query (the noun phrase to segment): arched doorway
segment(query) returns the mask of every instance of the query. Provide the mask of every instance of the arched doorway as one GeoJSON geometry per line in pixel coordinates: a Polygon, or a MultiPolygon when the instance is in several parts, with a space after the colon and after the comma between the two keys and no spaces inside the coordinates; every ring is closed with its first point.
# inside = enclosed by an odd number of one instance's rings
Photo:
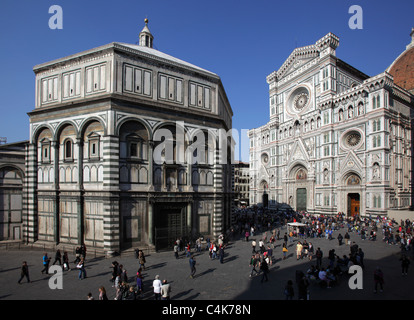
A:
{"type": "Polygon", "coordinates": [[[291,208],[297,211],[307,211],[309,206],[310,192],[311,187],[308,180],[308,172],[306,168],[304,163],[297,164],[292,166],[292,168],[289,172],[289,178],[286,185],[287,197],[288,204],[292,207],[291,208]]]}
{"type": "Polygon", "coordinates": [[[347,189],[346,193],[347,195],[346,200],[347,198],[347,216],[349,217],[353,216],[351,217],[359,216],[361,212],[361,195],[359,191],[360,187],[361,181],[360,177],[356,174],[352,173],[347,176],[345,183],[347,189]]]}
{"type": "Polygon", "coordinates": [[[307,190],[306,186],[307,176],[307,172],[305,168],[301,167],[300,167],[296,170],[295,174],[296,186],[296,210],[299,211],[306,211],[307,209],[307,190]]]}
{"type": "Polygon", "coordinates": [[[262,180],[260,184],[260,190],[263,190],[262,197],[262,203],[264,208],[267,208],[268,206],[269,199],[269,195],[267,191],[268,189],[268,184],[266,180],[262,180]]]}

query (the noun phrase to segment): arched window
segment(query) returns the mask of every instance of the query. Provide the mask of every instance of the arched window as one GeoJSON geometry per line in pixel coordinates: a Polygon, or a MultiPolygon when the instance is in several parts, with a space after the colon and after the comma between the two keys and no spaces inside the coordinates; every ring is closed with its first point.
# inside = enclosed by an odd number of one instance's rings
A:
{"type": "Polygon", "coordinates": [[[67,160],[72,160],[73,158],[73,147],[72,140],[68,139],[64,141],[64,159],[67,160]]]}
{"type": "Polygon", "coordinates": [[[373,96],[372,101],[372,109],[375,109],[380,108],[380,95],[375,95],[377,96],[373,96]]]}
{"type": "Polygon", "coordinates": [[[45,163],[49,163],[51,159],[50,156],[50,147],[51,145],[50,140],[49,140],[45,138],[41,140],[41,162],[45,163]]]}

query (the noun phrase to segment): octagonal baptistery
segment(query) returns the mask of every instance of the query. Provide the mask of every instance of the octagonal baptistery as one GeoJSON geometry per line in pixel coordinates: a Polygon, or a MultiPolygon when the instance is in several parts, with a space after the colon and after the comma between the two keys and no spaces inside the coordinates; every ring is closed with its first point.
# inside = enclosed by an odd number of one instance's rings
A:
{"type": "Polygon", "coordinates": [[[218,75],[154,49],[153,38],[146,19],[145,26],[139,35],[139,45],[116,42],[35,66],[36,84],[36,107],[29,113],[31,134],[27,162],[27,215],[24,233],[26,241],[38,245],[78,246],[82,244],[109,255],[132,247],[162,249],[171,247],[177,239],[199,234],[213,238],[226,231],[231,222],[232,202],[232,152],[222,155],[219,150],[231,150],[230,136],[219,140],[219,131],[227,133],[232,126],[233,113],[222,83],[218,75]]]}

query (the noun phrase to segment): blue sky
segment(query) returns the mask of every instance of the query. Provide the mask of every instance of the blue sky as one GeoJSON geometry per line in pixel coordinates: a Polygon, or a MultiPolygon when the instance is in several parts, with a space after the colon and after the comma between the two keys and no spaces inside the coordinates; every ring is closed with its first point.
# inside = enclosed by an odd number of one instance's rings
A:
{"type": "MultiPolygon", "coordinates": [[[[29,139],[29,118],[27,113],[34,109],[35,83],[33,69],[35,65],[116,41],[130,43],[136,43],[145,18],[149,18],[149,27],[155,38],[154,47],[159,50],[218,74],[221,78],[234,112],[233,127],[238,130],[255,128],[266,123],[269,117],[267,75],[279,68],[295,48],[312,44],[329,32],[336,34],[340,39],[337,56],[356,68],[371,76],[382,73],[404,49],[410,41],[409,33],[414,25],[414,1],[408,0],[382,1],[368,1],[364,0],[278,1],[212,0],[208,1],[186,0],[120,0],[116,1],[42,0],[2,0],[0,4],[0,71],[0,137],[6,137],[9,143],[29,139]],[[53,30],[49,28],[49,8],[54,4],[63,8],[63,30],[53,30]],[[363,10],[363,30],[351,30],[347,22],[353,15],[348,12],[350,5],[359,5],[363,10]]],[[[248,162],[248,154],[244,150],[239,158],[248,162]]]]}

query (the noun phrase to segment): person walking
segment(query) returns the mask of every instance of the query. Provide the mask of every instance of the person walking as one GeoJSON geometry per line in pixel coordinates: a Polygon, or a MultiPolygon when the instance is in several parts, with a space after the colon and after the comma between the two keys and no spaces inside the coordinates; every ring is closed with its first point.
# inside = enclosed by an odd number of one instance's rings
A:
{"type": "Polygon", "coordinates": [[[159,275],[156,275],[154,281],[153,281],[154,299],[157,300],[161,300],[161,290],[162,284],[160,279],[159,281],[159,275]]]}
{"type": "Polygon", "coordinates": [[[271,267],[273,263],[273,250],[269,245],[266,252],[267,252],[268,259],[269,257],[269,263],[271,267]]]}
{"type": "Polygon", "coordinates": [[[249,266],[252,268],[249,276],[251,278],[253,276],[253,272],[257,273],[256,274],[260,273],[256,270],[256,267],[258,263],[258,261],[255,255],[256,254],[253,254],[250,260],[250,262],[249,266]]]}
{"type": "Polygon", "coordinates": [[[263,274],[262,277],[261,282],[262,284],[265,278],[266,283],[268,281],[268,277],[267,275],[269,271],[269,268],[265,258],[263,258],[260,264],[260,270],[261,270],[263,274]]]}
{"type": "Polygon", "coordinates": [[[18,279],[18,284],[21,284],[21,282],[25,276],[27,278],[27,282],[30,283],[31,283],[29,275],[29,268],[26,261],[23,261],[22,263],[21,272],[21,276],[19,280],[18,279]]]}
{"type": "Polygon", "coordinates": [[[406,255],[405,254],[401,257],[400,261],[401,261],[402,274],[403,276],[408,274],[408,269],[410,262],[410,261],[406,255]]]}
{"type": "Polygon", "coordinates": [[[144,253],[141,249],[139,252],[139,257],[138,255],[140,267],[141,268],[144,270],[145,270],[145,265],[146,261],[144,253]]]}
{"type": "Polygon", "coordinates": [[[85,262],[86,259],[86,254],[87,248],[86,250],[86,245],[83,243],[80,248],[80,256],[82,260],[82,257],[85,262]]]}
{"type": "Polygon", "coordinates": [[[323,254],[322,250],[318,247],[315,253],[316,259],[316,261],[317,259],[316,264],[319,269],[322,265],[322,262],[323,254]]]}
{"type": "Polygon", "coordinates": [[[101,300],[108,300],[107,294],[106,293],[106,289],[102,286],[98,288],[99,292],[99,296],[98,299],[101,300]]]}
{"type": "Polygon", "coordinates": [[[168,283],[166,279],[164,279],[162,283],[161,292],[161,299],[164,300],[170,300],[171,287],[169,283],[168,283]]]}
{"type": "Polygon", "coordinates": [[[84,263],[84,259],[82,257],[77,266],[77,268],[79,271],[78,278],[81,280],[86,278],[87,276],[86,277],[86,272],[84,263]]]}
{"type": "Polygon", "coordinates": [[[375,271],[374,272],[374,282],[375,286],[374,293],[377,293],[377,288],[379,284],[380,287],[380,292],[383,292],[384,276],[382,271],[379,266],[377,266],[375,271]]]}
{"type": "Polygon", "coordinates": [[[77,247],[75,250],[75,257],[74,264],[78,265],[77,264],[79,263],[82,250],[81,251],[81,247],[77,247]]]}
{"type": "Polygon", "coordinates": [[[136,276],[137,292],[137,296],[140,296],[143,291],[143,278],[142,274],[141,269],[139,269],[136,276]]]}
{"type": "Polygon", "coordinates": [[[296,250],[297,260],[301,259],[302,258],[302,254],[303,246],[301,242],[299,240],[296,246],[296,250]]]}
{"type": "Polygon", "coordinates": [[[176,259],[179,259],[179,253],[178,255],[179,248],[178,243],[177,245],[177,241],[174,246],[174,255],[176,259]]]}
{"type": "Polygon", "coordinates": [[[351,241],[350,243],[350,236],[348,232],[346,232],[344,236],[345,240],[345,244],[348,245],[350,245],[351,241]]]}
{"type": "Polygon", "coordinates": [[[311,261],[314,255],[314,247],[312,243],[310,242],[309,241],[308,253],[308,257],[309,261],[311,261]]]}
{"type": "Polygon", "coordinates": [[[339,247],[340,246],[342,245],[343,237],[340,233],[339,233],[337,237],[339,247]]]}
{"type": "Polygon", "coordinates": [[[55,254],[55,258],[53,264],[54,266],[56,262],[59,262],[59,266],[60,265],[62,264],[61,257],[61,253],[59,249],[58,248],[55,254]]]}
{"type": "Polygon", "coordinates": [[[190,268],[191,272],[190,274],[190,278],[194,278],[194,276],[196,272],[196,267],[195,269],[196,261],[193,255],[192,255],[189,260],[190,268]]]}
{"type": "Polygon", "coordinates": [[[252,246],[252,254],[255,254],[256,252],[256,246],[257,244],[255,240],[253,240],[251,244],[252,246]]]}
{"type": "Polygon", "coordinates": [[[67,254],[66,250],[63,255],[63,270],[65,270],[65,268],[69,271],[71,270],[69,264],[68,252],[67,254]]]}
{"type": "Polygon", "coordinates": [[[49,264],[51,259],[49,258],[47,253],[44,253],[44,255],[42,259],[43,261],[43,267],[44,267],[41,271],[42,275],[45,271],[46,273],[47,274],[48,274],[49,268],[49,264]]]}
{"type": "Polygon", "coordinates": [[[283,249],[282,247],[283,256],[283,260],[287,259],[286,258],[286,254],[287,256],[288,251],[286,243],[287,242],[283,243],[283,249]]]}
{"type": "Polygon", "coordinates": [[[223,262],[224,258],[224,247],[222,244],[219,249],[219,260],[221,264],[225,263],[223,262]]]}

